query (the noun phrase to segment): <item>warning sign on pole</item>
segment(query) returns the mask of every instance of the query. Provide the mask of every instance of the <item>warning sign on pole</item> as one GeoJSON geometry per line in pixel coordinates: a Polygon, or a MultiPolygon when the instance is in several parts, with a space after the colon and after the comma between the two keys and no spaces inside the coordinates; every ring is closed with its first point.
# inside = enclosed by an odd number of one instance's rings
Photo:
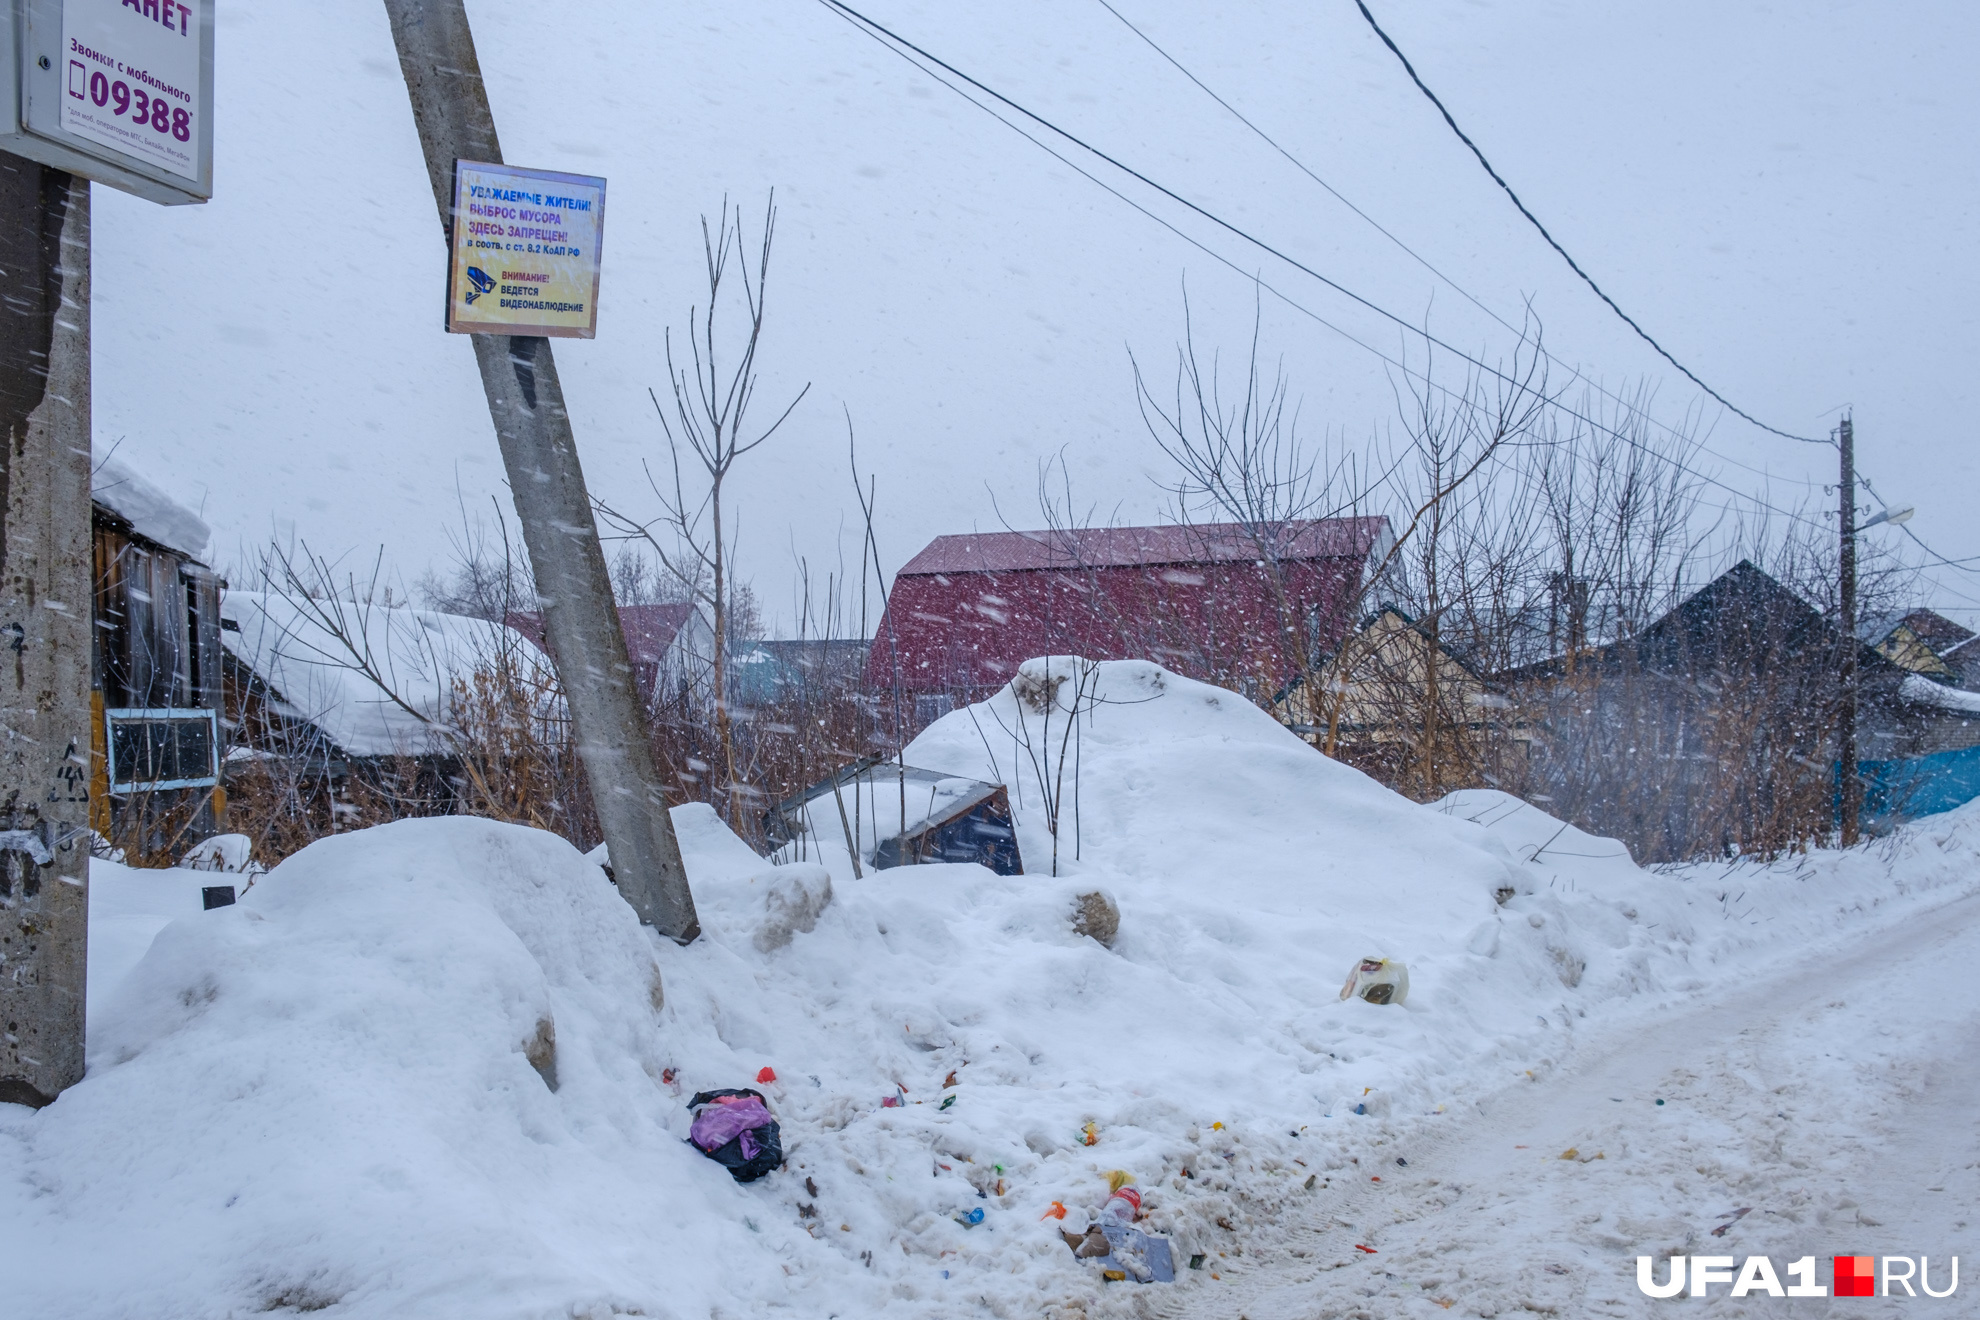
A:
{"type": "Polygon", "coordinates": [[[600,178],[460,160],[456,165],[447,320],[448,332],[595,338],[606,180],[600,178]]]}

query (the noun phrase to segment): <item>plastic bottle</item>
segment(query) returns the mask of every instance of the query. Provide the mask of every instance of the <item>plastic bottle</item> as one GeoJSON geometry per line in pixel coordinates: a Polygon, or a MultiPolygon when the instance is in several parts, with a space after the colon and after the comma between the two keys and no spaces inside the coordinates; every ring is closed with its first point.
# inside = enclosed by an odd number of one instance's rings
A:
{"type": "Polygon", "coordinates": [[[1123,1225],[1132,1224],[1140,1213],[1140,1196],[1137,1190],[1130,1186],[1124,1186],[1113,1194],[1104,1205],[1101,1213],[1104,1218],[1110,1218],[1123,1225]]]}

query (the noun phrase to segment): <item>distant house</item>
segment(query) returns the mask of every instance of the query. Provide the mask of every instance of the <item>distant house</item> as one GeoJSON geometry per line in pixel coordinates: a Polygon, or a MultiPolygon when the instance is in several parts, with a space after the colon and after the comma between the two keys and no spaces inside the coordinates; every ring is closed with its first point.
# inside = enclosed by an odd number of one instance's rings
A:
{"type": "Polygon", "coordinates": [[[203,562],[210,535],[206,524],[114,457],[97,461],[92,478],[93,610],[90,819],[93,829],[143,853],[176,850],[224,828],[226,800],[220,781],[222,662],[220,610],[223,581],[203,562]]]}
{"type": "Polygon", "coordinates": [[[862,685],[871,642],[861,640],[802,639],[798,640],[761,640],[740,645],[730,657],[728,669],[731,701],[747,709],[786,701],[802,693],[849,692],[862,685]]]}
{"type": "MultiPolygon", "coordinates": [[[[713,699],[709,690],[713,653],[713,632],[701,608],[688,602],[619,606],[617,610],[640,693],[650,709],[679,703],[698,705],[713,699]]],[[[507,624],[548,653],[549,648],[543,616],[538,611],[516,611],[507,616],[507,624]]]]}
{"type": "Polygon", "coordinates": [[[1285,687],[1302,667],[1295,660],[1301,648],[1330,653],[1353,623],[1371,572],[1393,542],[1387,519],[1372,517],[1301,521],[1280,527],[1267,555],[1242,525],[1225,524],[1006,532],[938,537],[899,570],[868,654],[867,677],[874,688],[897,685],[915,696],[921,720],[1009,681],[1023,661],[1039,655],[1072,653],[1095,659],[1147,658],[1187,675],[1256,690],[1266,696],[1285,687]]]}
{"type": "Polygon", "coordinates": [[[1835,799],[1839,676],[1846,647],[1854,650],[1857,697],[1856,744],[1860,773],[1866,783],[1865,821],[1891,820],[1946,807],[1947,779],[1969,774],[1980,796],[1980,750],[1963,760],[1965,749],[1980,748],[1980,695],[1954,688],[1952,670],[1925,640],[1952,624],[1924,611],[1868,622],[1846,638],[1836,620],[1748,561],[1742,561],[1627,640],[1591,646],[1577,656],[1560,655],[1498,676],[1535,720],[1540,737],[1552,721],[1580,744],[1625,729],[1629,755],[1697,766],[1661,811],[1701,810],[1683,794],[1746,795],[1753,813],[1813,813],[1827,819],[1835,799]]]}
{"type": "Polygon", "coordinates": [[[231,754],[241,772],[254,760],[275,761],[290,779],[308,785],[309,809],[336,813],[346,803],[354,776],[398,797],[417,796],[437,811],[453,799],[456,706],[480,672],[504,657],[511,666],[547,668],[547,660],[522,633],[484,619],[338,599],[302,599],[274,593],[229,591],[221,607],[228,713],[235,732],[231,754]]]}
{"type": "Polygon", "coordinates": [[[1965,640],[1973,635],[1930,610],[1916,610],[1904,615],[1887,614],[1868,617],[1859,622],[1857,638],[1902,669],[1944,681],[1958,682],[1959,675],[1940,653],[1940,647],[1954,634],[1965,634],[1955,640],[1965,640]]]}
{"type": "Polygon", "coordinates": [[[1318,690],[1332,699],[1315,702],[1301,677],[1274,701],[1274,714],[1296,731],[1371,773],[1387,770],[1404,746],[1421,743],[1427,727],[1441,729],[1445,741],[1506,720],[1507,703],[1468,662],[1396,605],[1386,603],[1363,620],[1317,668],[1318,690]]]}
{"type": "Polygon", "coordinates": [[[1963,688],[1980,688],[1980,649],[1970,645],[1977,638],[1974,632],[1932,610],[1920,608],[1900,615],[1890,614],[1867,619],[1859,628],[1859,637],[1902,668],[1963,688]]]}
{"type": "MultiPolygon", "coordinates": [[[[1771,686],[1793,688],[1800,710],[1820,709],[1831,701],[1844,643],[1835,620],[1744,560],[1648,629],[1635,644],[1639,664],[1653,672],[1700,672],[1730,664],[1768,676],[1771,686]]],[[[1857,629],[1858,756],[1866,760],[1917,757],[1980,743],[1980,701],[1953,690],[1957,675],[1924,638],[1958,626],[1929,611],[1915,611],[1894,620],[1879,620],[1857,629]]]]}

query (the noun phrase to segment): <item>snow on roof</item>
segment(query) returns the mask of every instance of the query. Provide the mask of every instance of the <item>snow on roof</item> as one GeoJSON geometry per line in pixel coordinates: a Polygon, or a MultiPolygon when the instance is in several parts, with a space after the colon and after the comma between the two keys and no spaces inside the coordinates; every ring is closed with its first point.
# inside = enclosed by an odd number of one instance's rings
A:
{"type": "MultiPolygon", "coordinates": [[[[1193,526],[1157,526],[1001,532],[937,537],[899,571],[902,576],[932,574],[1243,561],[1258,558],[1257,548],[1246,530],[1238,524],[1205,524],[1193,526]]],[[[1389,530],[1386,517],[1358,517],[1299,521],[1287,524],[1280,557],[1295,559],[1369,556],[1389,530]]]]}
{"type": "Polygon", "coordinates": [[[840,802],[846,803],[850,818],[857,815],[862,857],[870,858],[881,843],[897,837],[914,836],[942,825],[993,795],[1000,785],[949,772],[883,761],[837,776],[839,784],[836,793],[830,778],[777,807],[797,833],[807,833],[844,848],[848,824],[841,822],[836,812],[840,802]]]}
{"type": "Polygon", "coordinates": [[[228,651],[267,685],[280,714],[315,725],[346,754],[356,756],[421,755],[447,751],[453,687],[507,647],[520,647],[533,664],[541,654],[520,631],[483,619],[424,610],[328,600],[299,601],[279,594],[229,591],[222,602],[222,640],[228,651]]]}
{"type": "Polygon", "coordinates": [[[1902,681],[1899,694],[1905,700],[1969,714],[1980,714],[1980,694],[1950,687],[1918,674],[1909,674],[1902,681]]]}
{"type": "Polygon", "coordinates": [[[198,515],[178,503],[113,455],[97,459],[92,475],[92,500],[128,523],[137,535],[197,560],[202,560],[211,538],[210,528],[198,515]]]}

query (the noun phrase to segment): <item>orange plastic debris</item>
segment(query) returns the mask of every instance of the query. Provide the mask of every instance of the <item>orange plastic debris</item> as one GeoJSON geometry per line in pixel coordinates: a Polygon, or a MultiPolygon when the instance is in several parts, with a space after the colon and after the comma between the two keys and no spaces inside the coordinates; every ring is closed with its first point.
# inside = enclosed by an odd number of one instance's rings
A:
{"type": "Polygon", "coordinates": [[[1063,1220],[1067,1212],[1066,1207],[1062,1201],[1054,1200],[1047,1211],[1041,1215],[1041,1219],[1051,1218],[1063,1220]]]}
{"type": "Polygon", "coordinates": [[[1377,1250],[1371,1247],[1361,1244],[1355,1244],[1355,1248],[1360,1251],[1369,1254],[1378,1254],[1377,1250]]]}

